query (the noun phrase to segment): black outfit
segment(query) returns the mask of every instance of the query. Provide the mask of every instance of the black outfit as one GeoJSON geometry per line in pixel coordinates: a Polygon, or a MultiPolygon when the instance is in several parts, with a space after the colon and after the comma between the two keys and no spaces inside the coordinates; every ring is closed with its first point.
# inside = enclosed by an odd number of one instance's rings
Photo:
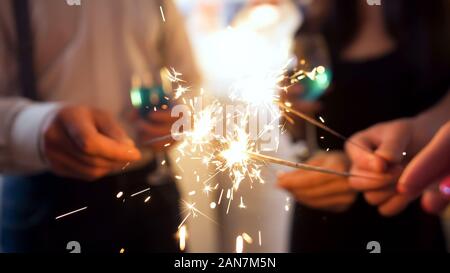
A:
{"type": "MultiPolygon", "coordinates": [[[[419,26],[420,18],[413,16],[405,35],[399,34],[398,46],[396,50],[378,58],[355,62],[343,61],[338,54],[352,38],[357,26],[356,3],[345,5],[336,0],[336,11],[320,29],[330,50],[333,73],[332,85],[322,99],[323,110],[320,114],[333,129],[347,136],[367,128],[377,123],[404,117],[413,116],[430,107],[445,95],[450,85],[448,60],[437,58],[438,63],[427,62],[430,48],[422,47],[428,40],[421,34],[428,34],[419,26]]],[[[379,241],[382,252],[397,251],[445,251],[445,241],[439,219],[422,211],[419,201],[413,202],[402,212],[396,216],[388,218],[379,215],[376,208],[366,203],[361,194],[355,203],[344,213],[333,213],[312,209],[297,203],[293,226],[291,248],[292,252],[337,251],[354,251],[367,252],[366,244],[371,241],[379,241]]],[[[319,129],[318,137],[325,136],[317,140],[322,149],[342,150],[344,142],[319,129]]],[[[399,1],[388,1],[392,5],[402,3],[399,1]]],[[[398,13],[400,9],[392,9],[398,13]]],[[[412,11],[419,12],[420,8],[412,11]]]]}
{"type": "MultiPolygon", "coordinates": [[[[333,65],[334,77],[332,87],[322,100],[324,110],[319,114],[324,117],[328,125],[347,136],[351,135],[376,123],[414,115],[430,106],[445,94],[445,89],[422,92],[416,80],[420,78],[404,58],[399,49],[380,58],[359,62],[344,62],[333,56],[333,65]]],[[[445,251],[445,243],[439,219],[422,211],[419,200],[414,202],[404,211],[397,216],[386,218],[379,215],[376,207],[371,206],[365,202],[364,198],[360,195],[355,203],[345,213],[330,213],[313,209],[297,204],[293,229],[291,250],[294,252],[327,251],[359,251],[366,252],[366,244],[371,241],[379,241],[383,252],[394,251],[411,251],[420,250],[445,251]]],[[[324,139],[317,139],[321,147],[341,150],[344,142],[329,134],[320,130],[317,136],[324,136],[324,139]]],[[[440,86],[448,86],[448,82],[440,86]]]]}
{"type": "Polygon", "coordinates": [[[2,239],[1,244],[3,252],[33,252],[68,253],[67,245],[71,240],[80,243],[82,253],[118,253],[123,247],[127,253],[179,252],[176,238],[177,226],[181,222],[179,208],[179,195],[175,183],[170,180],[157,186],[149,186],[147,182],[147,176],[154,171],[157,164],[153,163],[145,168],[118,175],[103,178],[94,182],[89,182],[63,178],[47,173],[30,177],[18,176],[6,176],[3,185],[1,229],[2,239]],[[56,217],[86,206],[87,209],[60,219],[55,219],[56,217]],[[131,195],[150,187],[150,191],[131,197],[131,195]],[[120,198],[115,197],[121,190],[124,195],[120,198]],[[152,196],[150,200],[145,202],[148,196],[152,196]]]}

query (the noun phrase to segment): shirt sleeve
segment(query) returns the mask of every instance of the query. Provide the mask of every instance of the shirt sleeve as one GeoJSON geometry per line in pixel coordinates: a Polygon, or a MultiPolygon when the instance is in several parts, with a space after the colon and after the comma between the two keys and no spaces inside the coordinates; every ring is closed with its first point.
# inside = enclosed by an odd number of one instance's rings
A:
{"type": "Polygon", "coordinates": [[[35,103],[20,96],[20,92],[18,74],[18,65],[16,59],[16,46],[12,14],[11,10],[10,1],[2,1],[0,4],[0,107],[0,173],[26,173],[42,171],[46,169],[45,161],[41,155],[40,143],[44,125],[48,120],[58,109],[60,105],[53,103],[35,103]]]}

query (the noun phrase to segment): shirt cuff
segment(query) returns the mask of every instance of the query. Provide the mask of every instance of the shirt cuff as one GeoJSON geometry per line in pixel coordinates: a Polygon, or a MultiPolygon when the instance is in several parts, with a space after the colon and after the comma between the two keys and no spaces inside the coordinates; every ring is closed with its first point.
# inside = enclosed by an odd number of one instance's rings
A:
{"type": "Polygon", "coordinates": [[[12,124],[10,137],[11,149],[10,151],[14,165],[27,172],[33,172],[44,171],[47,167],[46,162],[41,152],[41,140],[44,129],[61,107],[60,103],[39,103],[35,104],[32,104],[23,109],[16,117],[13,124],[12,124]]]}

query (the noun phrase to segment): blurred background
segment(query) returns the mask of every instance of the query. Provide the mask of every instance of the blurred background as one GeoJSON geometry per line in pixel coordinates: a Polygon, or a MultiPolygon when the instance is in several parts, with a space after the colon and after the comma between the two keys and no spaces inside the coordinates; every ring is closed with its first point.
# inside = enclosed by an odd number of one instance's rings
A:
{"type": "MultiPolygon", "coordinates": [[[[219,0],[175,0],[184,15],[199,66],[202,72],[205,93],[226,102],[230,94],[230,85],[240,77],[279,68],[290,59],[295,58],[294,40],[295,33],[303,23],[304,13],[311,1],[307,0],[299,1],[281,0],[277,1],[219,0]]],[[[210,201],[217,200],[217,196],[210,196],[196,201],[199,209],[207,212],[217,223],[203,217],[188,219],[188,231],[189,237],[188,252],[235,252],[235,237],[245,232],[256,239],[261,232],[263,244],[254,243],[245,246],[245,252],[285,252],[289,250],[289,239],[293,207],[293,198],[286,192],[276,188],[276,173],[284,170],[282,168],[266,167],[263,175],[266,179],[266,185],[259,185],[252,190],[241,192],[245,197],[247,207],[244,211],[234,208],[227,216],[224,205],[211,210],[210,201]]],[[[302,141],[292,142],[289,137],[283,136],[278,153],[279,157],[295,160],[301,154],[307,152],[307,144],[302,141]]],[[[195,178],[184,174],[180,187],[184,199],[189,200],[189,192],[196,188],[195,178]]],[[[314,47],[305,57],[322,65],[327,65],[328,60],[313,50],[321,47],[314,41],[314,47]]],[[[180,163],[182,168],[202,170],[201,165],[189,160],[180,163]]],[[[442,218],[448,239],[450,230],[450,210],[442,218]]],[[[228,177],[217,177],[218,183],[228,177]]],[[[208,170],[203,170],[204,176],[208,170]]]]}

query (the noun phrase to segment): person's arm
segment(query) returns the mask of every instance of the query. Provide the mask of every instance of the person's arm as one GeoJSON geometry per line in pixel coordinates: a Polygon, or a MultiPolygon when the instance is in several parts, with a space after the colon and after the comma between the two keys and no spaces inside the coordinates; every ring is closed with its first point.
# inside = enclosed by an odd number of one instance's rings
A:
{"type": "Polygon", "coordinates": [[[0,172],[16,172],[39,171],[47,168],[39,150],[40,134],[47,119],[59,108],[58,104],[52,103],[35,103],[19,96],[20,92],[18,73],[18,65],[16,59],[16,36],[14,32],[14,28],[12,15],[10,1],[2,1],[0,12],[0,123],[0,172]]]}
{"type": "Polygon", "coordinates": [[[87,107],[64,105],[57,103],[36,103],[21,97],[16,56],[17,43],[11,13],[10,1],[0,1],[0,173],[16,173],[21,174],[39,172],[47,169],[58,175],[87,180],[93,180],[120,169],[128,162],[140,159],[140,154],[114,119],[110,117],[108,113],[87,107]]]}

